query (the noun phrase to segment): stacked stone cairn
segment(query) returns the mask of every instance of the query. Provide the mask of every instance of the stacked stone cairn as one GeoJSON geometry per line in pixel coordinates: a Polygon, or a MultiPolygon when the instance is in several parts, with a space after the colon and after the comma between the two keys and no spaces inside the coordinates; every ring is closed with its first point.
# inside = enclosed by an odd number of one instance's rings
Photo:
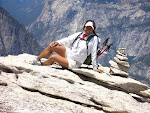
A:
{"type": "Polygon", "coordinates": [[[109,62],[110,66],[110,74],[115,75],[121,76],[124,77],[128,77],[129,76],[128,73],[127,73],[130,66],[128,62],[126,61],[128,60],[127,56],[125,52],[126,48],[118,48],[120,49],[116,52],[119,53],[115,56],[117,57],[114,57],[114,61],[110,60],[109,62]]]}

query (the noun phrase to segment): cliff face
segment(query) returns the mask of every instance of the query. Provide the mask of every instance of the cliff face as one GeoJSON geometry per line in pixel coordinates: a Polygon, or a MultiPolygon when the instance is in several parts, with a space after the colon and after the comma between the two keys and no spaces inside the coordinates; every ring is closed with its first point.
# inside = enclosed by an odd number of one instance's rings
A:
{"type": "Polygon", "coordinates": [[[90,66],[82,65],[80,68],[71,70],[65,69],[58,65],[59,64],[54,64],[50,66],[42,66],[32,65],[29,63],[35,56],[27,54],[21,54],[17,56],[10,55],[6,57],[0,57],[0,112],[34,112],[41,113],[45,112],[56,113],[113,113],[150,113],[150,108],[149,110],[150,102],[150,90],[148,86],[133,79],[110,74],[110,68],[101,66],[99,68],[105,72],[103,73],[99,73],[92,70],[90,66]]]}
{"type": "Polygon", "coordinates": [[[83,25],[86,20],[91,19],[95,20],[97,27],[97,33],[103,42],[106,38],[110,37],[112,43],[113,41],[113,46],[109,55],[105,55],[101,56],[100,60],[100,64],[107,65],[109,60],[116,54],[115,50],[121,47],[127,48],[127,54],[130,59],[130,65],[132,65],[129,71],[131,75],[140,80],[138,76],[142,77],[147,78],[147,83],[150,83],[149,79],[150,75],[148,74],[149,70],[149,66],[147,62],[143,59],[145,55],[148,57],[150,53],[150,27],[149,29],[150,23],[150,2],[147,0],[131,0],[133,1],[126,0],[116,1],[118,0],[112,1],[108,0],[104,1],[104,0],[100,1],[92,0],[77,0],[73,1],[67,0],[56,0],[58,1],[47,0],[43,9],[40,15],[33,24],[28,27],[28,30],[32,32],[37,38],[42,46],[46,47],[51,41],[60,39],[71,34],[82,30],[83,25]],[[144,67],[138,66],[141,61],[144,67]]]}
{"type": "Polygon", "coordinates": [[[25,53],[36,54],[36,55],[40,53],[42,49],[39,45],[35,40],[32,34],[28,33],[24,26],[22,25],[12,17],[9,14],[6,10],[1,7],[0,8],[0,55],[7,55],[12,54],[16,55],[21,53],[25,53]]]}

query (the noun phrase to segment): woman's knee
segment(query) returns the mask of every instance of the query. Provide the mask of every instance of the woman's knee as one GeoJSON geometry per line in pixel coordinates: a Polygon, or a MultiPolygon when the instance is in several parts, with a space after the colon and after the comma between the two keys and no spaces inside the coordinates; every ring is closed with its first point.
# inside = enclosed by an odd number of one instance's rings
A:
{"type": "Polygon", "coordinates": [[[57,46],[53,47],[48,47],[49,51],[54,52],[55,52],[60,55],[60,56],[65,57],[66,49],[64,46],[57,46]]]}
{"type": "Polygon", "coordinates": [[[55,52],[56,47],[52,47],[48,46],[49,47],[45,48],[51,52],[55,52]]]}
{"type": "Polygon", "coordinates": [[[49,46],[45,48],[48,49],[46,50],[52,53],[53,52],[53,48],[49,46]]]}
{"type": "Polygon", "coordinates": [[[48,45],[47,49],[50,50],[53,48],[49,46],[48,45]]]}
{"type": "Polygon", "coordinates": [[[54,54],[50,56],[50,60],[55,61],[56,61],[58,55],[54,54]]]}

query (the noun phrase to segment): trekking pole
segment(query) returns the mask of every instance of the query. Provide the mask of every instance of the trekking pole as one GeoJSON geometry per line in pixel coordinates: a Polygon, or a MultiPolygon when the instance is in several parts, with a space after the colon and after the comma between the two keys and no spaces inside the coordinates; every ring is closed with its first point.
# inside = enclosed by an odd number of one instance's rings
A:
{"type": "Polygon", "coordinates": [[[108,38],[103,42],[103,46],[102,49],[98,51],[98,56],[100,56],[102,51],[107,44],[107,43],[110,38],[108,38]]]}
{"type": "Polygon", "coordinates": [[[112,42],[109,46],[108,44],[108,51],[110,48],[113,44],[112,42]]]}
{"type": "Polygon", "coordinates": [[[98,55],[97,57],[98,57],[106,51],[109,50],[113,43],[111,43],[111,44],[106,47],[108,48],[106,48],[102,51],[101,49],[101,53],[100,51],[98,55]]]}
{"type": "Polygon", "coordinates": [[[107,43],[110,38],[108,38],[103,42],[103,46],[101,50],[103,50],[103,49],[107,44],[107,43]]]}
{"type": "Polygon", "coordinates": [[[103,45],[105,45],[106,47],[108,40],[111,38],[107,38],[103,43],[103,45]]]}

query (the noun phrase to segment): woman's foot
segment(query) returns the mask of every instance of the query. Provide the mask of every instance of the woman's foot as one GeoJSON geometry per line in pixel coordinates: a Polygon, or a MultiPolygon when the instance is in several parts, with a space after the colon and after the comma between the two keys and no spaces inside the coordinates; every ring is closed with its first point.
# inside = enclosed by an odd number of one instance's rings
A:
{"type": "Polygon", "coordinates": [[[41,65],[41,60],[39,59],[36,58],[38,57],[35,57],[32,62],[32,65],[41,65]]]}

